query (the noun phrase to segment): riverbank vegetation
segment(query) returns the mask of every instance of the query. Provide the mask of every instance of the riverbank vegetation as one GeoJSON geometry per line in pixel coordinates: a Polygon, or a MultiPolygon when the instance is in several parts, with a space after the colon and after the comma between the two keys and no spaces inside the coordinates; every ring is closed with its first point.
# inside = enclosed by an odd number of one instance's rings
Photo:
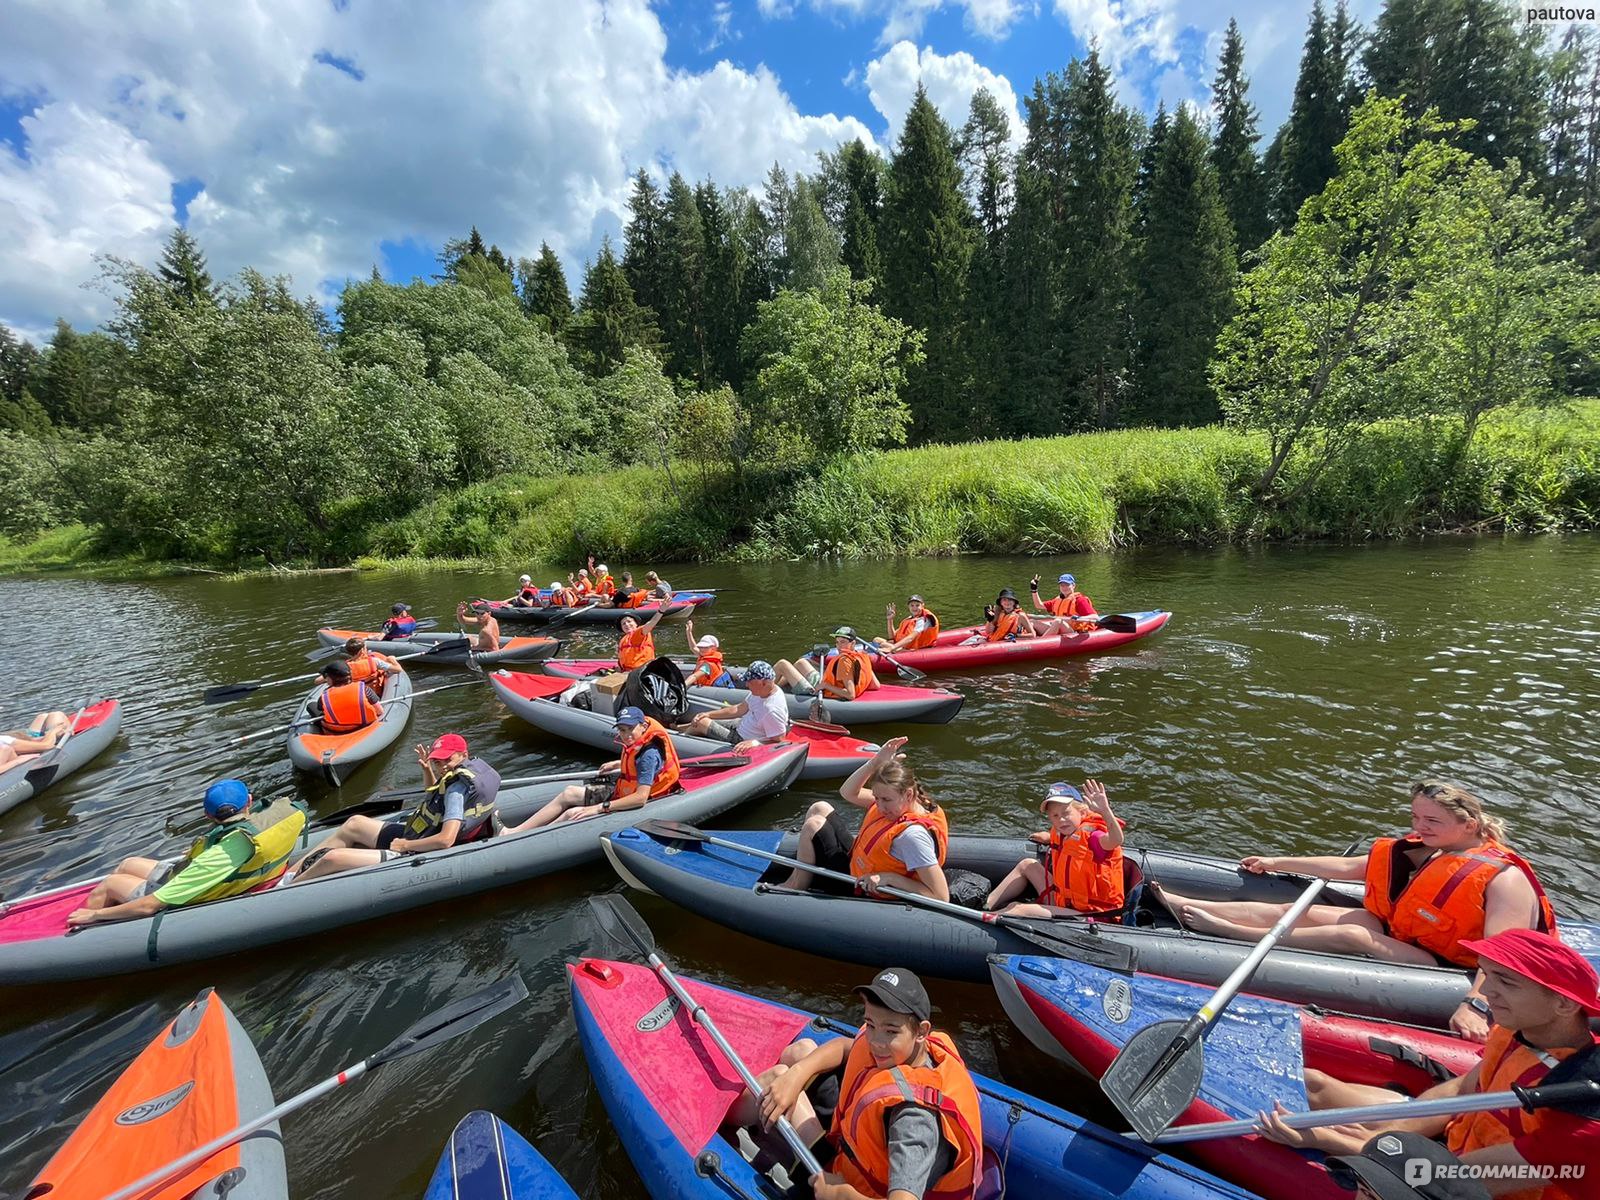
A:
{"type": "Polygon", "coordinates": [[[1596,406],[1600,328],[1600,57],[1581,26],[1553,45],[1499,0],[1432,6],[1390,0],[1371,32],[1314,6],[1291,116],[1262,154],[1236,25],[1225,40],[1209,123],[1187,108],[1146,119],[1117,100],[1115,82],[1096,52],[1034,83],[1020,150],[994,97],[980,91],[957,129],[920,92],[888,158],[857,142],[821,156],[814,176],[773,171],[760,192],[638,172],[620,254],[606,242],[585,270],[576,303],[555,254],[515,259],[473,232],[445,247],[435,280],[349,280],[330,310],[251,270],[218,285],[193,240],[177,229],[157,266],[106,260],[118,316],[100,332],[60,328],[42,352],[0,330],[0,570],[105,557],[249,567],[420,558],[712,557],[854,553],[1045,552],[1158,540],[1382,536],[1444,528],[1562,529],[1596,523],[1596,406]]]}

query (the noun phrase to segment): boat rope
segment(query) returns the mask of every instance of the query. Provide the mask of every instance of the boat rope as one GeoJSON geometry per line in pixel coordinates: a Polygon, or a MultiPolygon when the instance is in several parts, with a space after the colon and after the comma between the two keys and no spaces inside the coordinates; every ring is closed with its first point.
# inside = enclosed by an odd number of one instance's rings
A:
{"type": "Polygon", "coordinates": [[[722,1169],[720,1156],[716,1152],[707,1150],[697,1155],[694,1161],[696,1175],[710,1179],[737,1200],[783,1200],[785,1193],[781,1191],[764,1176],[760,1176],[763,1196],[759,1199],[746,1191],[722,1169]]]}

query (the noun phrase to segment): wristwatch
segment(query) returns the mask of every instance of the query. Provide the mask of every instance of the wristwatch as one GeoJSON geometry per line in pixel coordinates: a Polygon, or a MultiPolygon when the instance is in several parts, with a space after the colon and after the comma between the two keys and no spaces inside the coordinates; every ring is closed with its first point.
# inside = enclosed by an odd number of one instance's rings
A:
{"type": "Polygon", "coordinates": [[[612,808],[612,800],[608,799],[601,803],[600,808],[600,812],[603,814],[608,814],[612,808]]]}
{"type": "Polygon", "coordinates": [[[1487,1002],[1480,996],[1469,996],[1463,1003],[1488,1021],[1491,1017],[1491,1009],[1487,1002]]]}

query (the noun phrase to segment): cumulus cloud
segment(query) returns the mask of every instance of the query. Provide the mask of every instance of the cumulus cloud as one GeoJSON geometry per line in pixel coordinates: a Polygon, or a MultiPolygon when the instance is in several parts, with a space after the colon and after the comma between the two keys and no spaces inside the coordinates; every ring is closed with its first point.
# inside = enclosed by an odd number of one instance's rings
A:
{"type": "MultiPolygon", "coordinates": [[[[1006,37],[1015,21],[1034,9],[1034,0],[809,0],[809,7],[816,12],[855,19],[871,17],[882,22],[879,44],[887,45],[903,39],[919,37],[928,15],[947,7],[962,10],[965,27],[981,37],[996,40],[1006,37]]],[[[782,18],[793,15],[798,0],[758,0],[758,11],[770,18],[782,18]]]]}
{"type": "Polygon", "coordinates": [[[574,267],[621,221],[631,172],[641,166],[729,184],[757,184],[775,159],[790,169],[813,166],[816,151],[871,132],[855,118],[802,114],[766,68],[746,72],[725,62],[698,74],[666,66],[666,36],[647,0],[574,0],[558,5],[486,0],[469,8],[357,0],[340,8],[322,0],[280,0],[272,6],[127,4],[99,11],[42,0],[13,0],[0,55],[0,92],[41,98],[23,125],[25,154],[0,149],[0,208],[17,234],[0,242],[0,321],[37,332],[59,315],[87,324],[104,315],[97,298],[79,288],[97,251],[150,261],[174,220],[172,183],[198,179],[204,187],[188,204],[188,222],[220,275],[248,265],[290,274],[302,294],[370,268],[385,241],[437,244],[474,224],[509,252],[530,253],[545,239],[574,267]]]}
{"type": "Polygon", "coordinates": [[[926,90],[930,100],[951,127],[959,129],[967,117],[973,92],[983,86],[992,93],[1009,119],[1014,144],[1021,145],[1026,130],[1019,112],[1016,94],[1008,79],[985,68],[965,51],[943,56],[928,48],[919,49],[910,41],[900,41],[866,66],[865,79],[872,105],[888,120],[887,145],[892,146],[914,99],[919,82],[926,90]]]}

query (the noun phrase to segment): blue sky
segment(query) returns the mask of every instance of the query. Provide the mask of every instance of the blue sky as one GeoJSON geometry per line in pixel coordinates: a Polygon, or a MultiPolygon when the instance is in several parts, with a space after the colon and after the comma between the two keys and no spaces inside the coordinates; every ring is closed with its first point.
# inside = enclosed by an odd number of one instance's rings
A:
{"type": "MultiPolygon", "coordinates": [[[[960,124],[975,86],[988,86],[1016,116],[1036,76],[1065,67],[1094,37],[1117,74],[1122,98],[1149,113],[1159,100],[1205,104],[1218,41],[1230,15],[1239,17],[1267,138],[1287,110],[1309,5],[1215,0],[546,0],[534,4],[473,0],[446,7],[420,0],[279,0],[273,6],[56,3],[52,0],[10,0],[0,59],[0,205],[12,234],[0,246],[0,320],[30,336],[44,336],[58,314],[84,328],[107,317],[111,299],[92,285],[102,254],[151,263],[175,221],[190,227],[223,277],[247,265],[291,276],[298,290],[331,301],[343,279],[379,268],[392,279],[432,274],[437,246],[473,225],[513,255],[531,255],[548,239],[576,278],[603,238],[620,232],[630,174],[639,169],[757,187],[772,163],[808,170],[819,152],[857,135],[889,150],[919,80],[951,123],[960,124]]],[[[1357,17],[1371,19],[1378,0],[1358,0],[1357,17]]]]}

